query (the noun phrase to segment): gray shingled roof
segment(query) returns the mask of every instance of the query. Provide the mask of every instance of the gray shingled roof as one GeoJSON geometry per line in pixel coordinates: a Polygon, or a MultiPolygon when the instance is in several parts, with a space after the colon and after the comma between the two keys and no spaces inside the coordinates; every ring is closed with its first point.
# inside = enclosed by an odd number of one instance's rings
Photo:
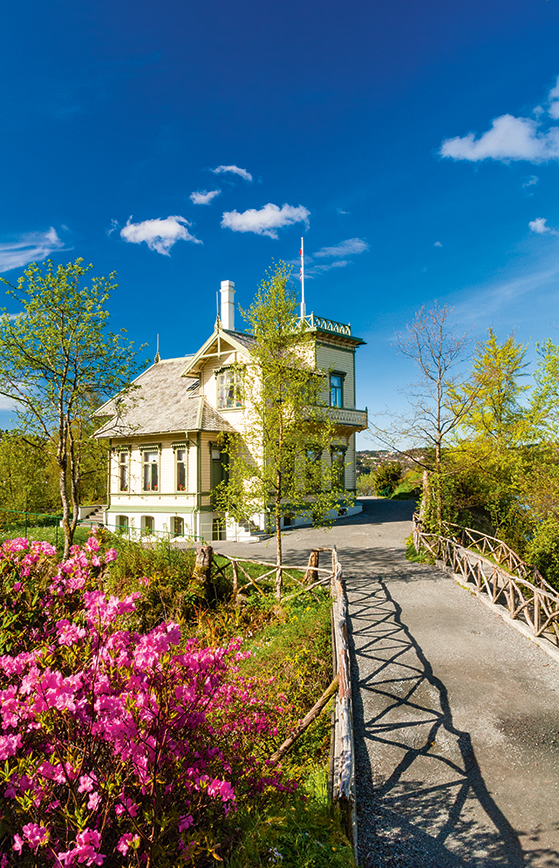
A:
{"type": "Polygon", "coordinates": [[[94,435],[98,437],[134,436],[203,430],[210,431],[229,431],[233,430],[227,421],[198,394],[198,378],[181,377],[180,373],[188,362],[189,356],[175,359],[162,360],[153,365],[135,379],[134,384],[137,388],[125,400],[112,399],[96,411],[95,417],[110,417],[94,435]]]}
{"type": "Polygon", "coordinates": [[[251,348],[255,341],[255,336],[247,333],[228,330],[223,330],[223,333],[231,336],[240,344],[245,347],[249,349],[251,348]]]}

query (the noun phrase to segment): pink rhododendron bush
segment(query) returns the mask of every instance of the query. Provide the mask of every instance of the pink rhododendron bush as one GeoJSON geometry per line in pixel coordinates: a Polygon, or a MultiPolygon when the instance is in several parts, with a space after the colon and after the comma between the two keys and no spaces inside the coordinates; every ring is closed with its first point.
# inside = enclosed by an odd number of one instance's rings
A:
{"type": "Polygon", "coordinates": [[[116,554],[111,548],[103,554],[94,536],[81,548],[73,546],[70,560],[57,566],[55,550],[47,544],[15,539],[0,546],[0,616],[2,620],[0,667],[0,866],[38,866],[169,866],[215,864],[219,845],[227,838],[237,806],[264,801],[294,786],[266,761],[277,743],[277,724],[284,710],[265,701],[265,685],[241,678],[237,664],[243,656],[238,639],[224,648],[200,648],[194,640],[182,640],[179,625],[165,622],[143,635],[128,629],[139,592],[121,599],[106,595],[99,585],[116,554]]]}

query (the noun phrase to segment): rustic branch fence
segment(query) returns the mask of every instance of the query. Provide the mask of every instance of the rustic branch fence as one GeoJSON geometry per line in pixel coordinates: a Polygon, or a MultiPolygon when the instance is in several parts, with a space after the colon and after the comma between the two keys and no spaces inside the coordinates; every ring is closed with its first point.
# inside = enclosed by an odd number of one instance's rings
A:
{"type": "Polygon", "coordinates": [[[352,699],[349,649],[347,637],[347,604],[342,581],[343,572],[336,547],[312,549],[307,565],[283,565],[279,567],[275,564],[243,558],[236,558],[216,552],[208,545],[201,545],[197,551],[195,573],[206,582],[208,597],[212,598],[215,592],[212,579],[218,574],[225,575],[226,568],[231,565],[233,585],[232,594],[235,603],[239,602],[239,595],[244,587],[251,584],[261,595],[265,594],[259,583],[276,575],[278,569],[297,586],[297,590],[283,597],[284,601],[323,585],[329,585],[332,599],[333,673],[333,682],[303,721],[293,738],[288,739],[272,757],[272,761],[277,761],[306,728],[318,715],[332,694],[336,693],[329,786],[332,803],[339,806],[346,832],[356,854],[357,840],[352,699]],[[328,569],[319,566],[319,552],[331,552],[331,565],[328,569]],[[246,567],[247,563],[268,569],[257,577],[251,576],[246,567]],[[224,559],[225,563],[219,566],[213,559],[214,555],[224,559]],[[293,572],[304,573],[303,581],[293,572]]]}
{"type": "Polygon", "coordinates": [[[425,532],[418,514],[413,518],[413,540],[417,553],[423,547],[435,558],[461,577],[467,585],[474,585],[477,592],[486,594],[492,603],[506,606],[511,619],[521,621],[531,635],[544,638],[559,646],[559,593],[547,582],[536,568],[527,564],[502,541],[478,531],[449,523],[444,526],[446,536],[425,532]]]}
{"type": "Polygon", "coordinates": [[[339,683],[336,700],[331,785],[333,803],[339,805],[347,834],[357,858],[357,832],[355,794],[355,759],[353,737],[353,717],[350,662],[347,634],[347,603],[342,581],[343,570],[337,554],[337,548],[332,546],[332,570],[331,579],[334,664],[339,683]]]}

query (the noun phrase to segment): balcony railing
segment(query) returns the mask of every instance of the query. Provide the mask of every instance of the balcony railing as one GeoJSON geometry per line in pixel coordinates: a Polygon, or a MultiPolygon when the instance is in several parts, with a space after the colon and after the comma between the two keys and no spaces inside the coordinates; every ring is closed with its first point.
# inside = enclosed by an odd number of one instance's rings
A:
{"type": "Polygon", "coordinates": [[[361,430],[368,428],[368,414],[367,410],[361,410],[344,408],[328,407],[327,412],[328,416],[336,423],[341,425],[355,428],[361,430]]]}
{"type": "Polygon", "coordinates": [[[311,329],[321,330],[348,336],[351,336],[351,325],[341,323],[317,316],[313,313],[303,317],[311,329]]]}

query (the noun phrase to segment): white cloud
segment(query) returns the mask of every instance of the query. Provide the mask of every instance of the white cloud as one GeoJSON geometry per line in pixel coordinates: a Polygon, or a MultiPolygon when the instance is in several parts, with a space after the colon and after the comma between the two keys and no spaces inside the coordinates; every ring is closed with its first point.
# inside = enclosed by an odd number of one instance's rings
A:
{"type": "Polygon", "coordinates": [[[231,173],[236,174],[245,180],[250,182],[254,179],[251,174],[246,170],[233,165],[227,166],[221,165],[216,168],[211,170],[215,174],[231,173]]]}
{"type": "Polygon", "coordinates": [[[341,208],[337,208],[337,213],[341,215],[347,215],[351,212],[346,211],[341,208]]]}
{"type": "Polygon", "coordinates": [[[131,223],[131,216],[119,234],[128,242],[139,244],[145,241],[149,248],[164,255],[169,255],[170,248],[179,240],[191,241],[198,244],[202,242],[190,234],[187,228],[191,223],[181,216],[170,216],[165,219],[149,219],[139,223],[131,223]]]}
{"type": "Polygon", "coordinates": [[[120,226],[119,221],[114,218],[111,219],[111,224],[110,226],[106,231],[107,236],[110,236],[113,232],[117,230],[120,226]]]}
{"type": "Polygon", "coordinates": [[[0,411],[7,411],[14,410],[17,406],[17,402],[12,399],[6,395],[0,395],[0,411]]]}
{"type": "Polygon", "coordinates": [[[285,203],[281,208],[273,203],[268,203],[259,210],[253,209],[240,213],[235,210],[231,212],[224,212],[222,219],[221,226],[239,232],[251,232],[261,235],[266,235],[274,239],[278,239],[277,229],[300,222],[308,223],[309,212],[304,206],[291,206],[285,203]]]}
{"type": "Polygon", "coordinates": [[[555,119],[559,118],[559,77],[558,77],[555,85],[550,91],[548,95],[549,108],[548,110],[551,117],[555,119]]]}
{"type": "Polygon", "coordinates": [[[58,236],[54,228],[50,227],[47,232],[32,232],[21,235],[16,241],[0,243],[0,272],[5,272],[17,268],[23,267],[34,261],[42,262],[55,251],[64,248],[64,243],[58,236]]]}
{"type": "Polygon", "coordinates": [[[537,218],[534,220],[529,222],[529,227],[531,231],[537,234],[545,234],[547,233],[558,234],[557,231],[548,226],[547,225],[547,218],[537,218]]]}
{"type": "Polygon", "coordinates": [[[438,241],[434,243],[435,248],[436,247],[442,247],[442,243],[439,241],[438,241]]]}
{"type": "MultiPolygon", "coordinates": [[[[554,120],[559,119],[559,76],[555,85],[549,92],[547,102],[547,110],[541,106],[536,106],[532,113],[536,119],[528,117],[516,117],[510,114],[505,114],[494,119],[490,128],[477,139],[474,133],[444,140],[439,151],[441,156],[459,160],[477,161],[491,159],[505,162],[523,160],[534,163],[540,163],[559,159],[559,127],[551,126],[546,130],[542,128],[543,116],[547,114],[554,120]]],[[[523,187],[537,183],[537,177],[533,176],[523,187]]]]}
{"type": "Polygon", "coordinates": [[[493,120],[491,129],[484,133],[480,138],[476,139],[474,133],[470,133],[466,136],[447,139],[442,143],[439,153],[443,156],[458,160],[478,161],[488,159],[506,162],[516,160],[524,160],[535,163],[559,159],[559,127],[552,127],[546,132],[538,131],[539,123],[529,118],[518,118],[507,114],[493,120]]]}
{"type": "Polygon", "coordinates": [[[314,254],[315,257],[340,257],[353,255],[367,251],[369,248],[368,243],[359,238],[352,238],[341,242],[337,245],[323,248],[314,254]]]}
{"type": "Polygon", "coordinates": [[[208,204],[216,197],[221,193],[221,189],[215,189],[217,190],[207,191],[206,190],[193,192],[190,194],[190,198],[193,203],[199,205],[204,205],[208,204]]]}
{"type": "Polygon", "coordinates": [[[311,267],[305,270],[305,276],[313,277],[313,275],[320,274],[335,268],[343,268],[351,264],[350,260],[337,260],[331,263],[323,265],[311,265],[311,267]]]}
{"type": "Polygon", "coordinates": [[[532,175],[527,177],[527,179],[523,182],[522,187],[525,188],[536,185],[539,181],[539,177],[534,175],[532,175]]]}

